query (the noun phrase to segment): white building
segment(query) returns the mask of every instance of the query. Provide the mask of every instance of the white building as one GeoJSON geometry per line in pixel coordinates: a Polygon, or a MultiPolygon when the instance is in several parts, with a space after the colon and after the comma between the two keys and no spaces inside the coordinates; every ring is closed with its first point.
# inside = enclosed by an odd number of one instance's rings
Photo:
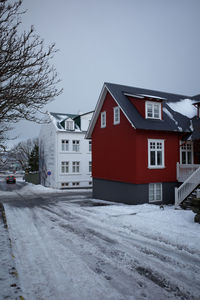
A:
{"type": "Polygon", "coordinates": [[[85,140],[85,135],[89,125],[93,112],[89,112],[84,114],[78,115],[55,113],[49,113],[50,122],[41,126],[39,139],[40,157],[40,172],[41,184],[47,187],[57,188],[92,187],[91,166],[92,165],[91,158],[91,141],[85,140]]]}

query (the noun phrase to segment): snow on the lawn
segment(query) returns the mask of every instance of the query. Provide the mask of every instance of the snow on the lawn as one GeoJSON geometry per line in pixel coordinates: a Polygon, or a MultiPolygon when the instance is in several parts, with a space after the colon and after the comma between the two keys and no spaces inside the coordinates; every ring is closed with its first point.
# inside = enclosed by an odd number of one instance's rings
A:
{"type": "Polygon", "coordinates": [[[93,299],[130,299],[134,300],[145,299],[199,299],[200,291],[199,281],[200,267],[200,240],[199,236],[200,226],[194,222],[194,215],[191,211],[175,210],[173,206],[165,206],[163,211],[159,206],[146,204],[142,205],[126,205],[94,200],[100,204],[109,204],[105,206],[98,206],[88,205],[93,202],[92,198],[82,200],[77,196],[76,200],[71,201],[63,199],[53,204],[31,207],[16,207],[6,202],[5,207],[9,231],[12,242],[19,278],[25,299],[72,299],[76,300],[93,299]]]}
{"type": "Polygon", "coordinates": [[[197,108],[192,104],[196,102],[189,99],[183,99],[183,100],[176,102],[168,102],[167,105],[172,109],[175,111],[180,113],[188,117],[189,118],[193,118],[197,113],[197,108]]]}

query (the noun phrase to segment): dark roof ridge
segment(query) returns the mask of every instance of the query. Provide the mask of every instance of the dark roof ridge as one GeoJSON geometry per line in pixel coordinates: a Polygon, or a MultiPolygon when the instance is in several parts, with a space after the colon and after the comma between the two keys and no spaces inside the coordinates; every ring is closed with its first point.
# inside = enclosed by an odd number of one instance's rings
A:
{"type": "MultiPolygon", "coordinates": [[[[123,91],[123,89],[128,89],[126,88],[138,91],[138,93],[144,93],[146,91],[148,93],[154,93],[158,95],[160,94],[165,95],[169,97],[170,95],[173,96],[174,96],[185,99],[187,98],[190,99],[194,97],[195,96],[181,95],[183,94],[171,93],[162,91],[154,90],[143,88],[136,87],[125,85],[113,83],[106,82],[104,83],[106,86],[121,87],[121,91],[124,92],[124,93],[128,92],[125,90],[123,91]]],[[[198,96],[197,94],[196,96],[198,96]]]]}

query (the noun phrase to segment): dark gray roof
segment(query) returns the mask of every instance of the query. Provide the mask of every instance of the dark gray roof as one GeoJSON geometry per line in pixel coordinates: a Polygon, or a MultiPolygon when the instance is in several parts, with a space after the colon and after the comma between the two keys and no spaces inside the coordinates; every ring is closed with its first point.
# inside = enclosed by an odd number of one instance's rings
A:
{"type": "Polygon", "coordinates": [[[191,98],[194,100],[200,101],[200,94],[196,95],[191,98]]]}
{"type": "Polygon", "coordinates": [[[190,123],[190,119],[187,117],[171,109],[167,104],[167,102],[176,102],[187,98],[191,99],[191,97],[185,95],[181,95],[169,93],[150,90],[121,85],[114,84],[110,83],[105,83],[106,87],[127,117],[136,129],[153,130],[166,131],[191,132],[190,123]],[[125,93],[129,94],[138,95],[144,94],[153,96],[166,99],[166,101],[163,101],[163,120],[148,119],[144,119],[133,104],[129,100],[125,93]]]}
{"type": "Polygon", "coordinates": [[[192,123],[193,131],[190,137],[191,140],[199,140],[200,138],[200,119],[198,117],[194,117],[191,121],[192,123]]]}

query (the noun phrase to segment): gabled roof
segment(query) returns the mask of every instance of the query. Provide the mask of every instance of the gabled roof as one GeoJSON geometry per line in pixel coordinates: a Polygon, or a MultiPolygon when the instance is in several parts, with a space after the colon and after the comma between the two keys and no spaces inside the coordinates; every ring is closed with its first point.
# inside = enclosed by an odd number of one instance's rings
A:
{"type": "Polygon", "coordinates": [[[81,117],[88,114],[93,113],[93,111],[90,111],[90,112],[79,114],[70,114],[58,113],[50,112],[49,114],[51,119],[55,126],[56,126],[57,130],[62,131],[66,131],[65,126],[65,121],[69,119],[73,120],[75,124],[75,129],[80,130],[81,130],[81,117]]]}
{"type": "Polygon", "coordinates": [[[191,99],[191,97],[184,95],[175,94],[133,87],[121,85],[110,83],[104,83],[104,85],[97,103],[95,111],[87,133],[86,138],[90,138],[103,104],[105,98],[108,91],[110,93],[132,126],[137,129],[150,130],[168,131],[183,132],[191,132],[190,122],[189,118],[171,109],[167,104],[169,102],[177,102],[183,99],[191,99]],[[152,99],[159,100],[157,99],[163,100],[163,120],[148,119],[144,119],[142,115],[138,111],[134,105],[128,99],[127,95],[134,95],[139,97],[149,97],[152,99]]]}
{"type": "Polygon", "coordinates": [[[68,118],[73,119],[77,117],[78,116],[80,115],[71,114],[57,113],[51,112],[49,113],[54,124],[58,130],[65,130],[64,125],[64,121],[68,119],[68,118]]]}

